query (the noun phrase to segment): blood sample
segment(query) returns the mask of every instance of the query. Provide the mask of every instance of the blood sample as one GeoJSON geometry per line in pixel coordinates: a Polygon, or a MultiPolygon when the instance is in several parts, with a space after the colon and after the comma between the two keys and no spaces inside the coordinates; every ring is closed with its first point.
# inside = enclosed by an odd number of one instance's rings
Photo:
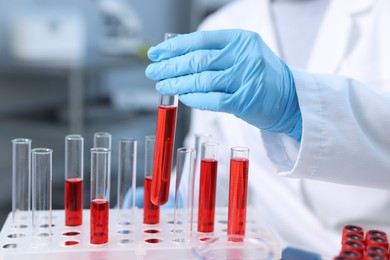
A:
{"type": "Polygon", "coordinates": [[[388,258],[388,252],[386,248],[379,246],[367,246],[366,249],[366,254],[375,254],[380,255],[384,257],[388,258]]]}
{"type": "Polygon", "coordinates": [[[20,227],[25,224],[29,217],[30,211],[31,171],[31,140],[23,138],[12,139],[12,217],[13,227],[20,227]]]}
{"type": "Polygon", "coordinates": [[[198,219],[198,232],[214,232],[215,207],[216,193],[217,173],[218,163],[217,159],[217,155],[218,145],[215,143],[204,143],[201,148],[200,180],[199,187],[198,219]]]}
{"type": "Polygon", "coordinates": [[[389,248],[389,244],[387,238],[388,237],[378,236],[371,235],[370,237],[369,235],[366,241],[366,245],[369,246],[379,246],[387,249],[389,248]]]}
{"type": "Polygon", "coordinates": [[[145,165],[144,170],[145,168],[144,175],[144,211],[143,224],[158,224],[160,216],[160,207],[152,203],[150,198],[152,181],[153,157],[154,159],[155,136],[145,136],[145,165]]]}
{"type": "Polygon", "coordinates": [[[349,259],[362,259],[363,255],[356,251],[346,250],[342,250],[339,255],[339,256],[343,257],[347,257],[349,259]]]}
{"type": "MultiPolygon", "coordinates": [[[[199,190],[200,174],[201,154],[201,149],[203,144],[207,142],[210,142],[211,138],[211,134],[205,133],[199,133],[194,135],[195,139],[194,146],[196,154],[196,161],[195,170],[196,168],[195,176],[195,180],[194,189],[195,193],[194,194],[194,198],[199,198],[199,190]]],[[[194,207],[198,209],[198,200],[194,200],[194,207]]]]}
{"type": "Polygon", "coordinates": [[[364,236],[364,231],[363,227],[356,225],[350,225],[352,224],[344,226],[342,232],[342,236],[343,236],[347,233],[356,233],[362,236],[364,236]]]}
{"type": "Polygon", "coordinates": [[[243,147],[232,147],[231,150],[230,171],[229,190],[228,218],[228,225],[227,232],[229,237],[229,241],[236,242],[241,242],[244,240],[236,235],[245,236],[246,220],[247,194],[248,190],[249,149],[244,147],[243,147]]]}
{"type": "Polygon", "coordinates": [[[346,241],[360,241],[364,243],[365,243],[364,238],[363,236],[357,233],[345,233],[343,237],[342,236],[342,240],[341,244],[342,243],[346,241]]]}
{"type": "MultiPolygon", "coordinates": [[[[151,194],[151,199],[152,203],[159,206],[167,203],[169,196],[170,177],[172,168],[172,163],[173,155],[176,124],[178,101],[178,95],[160,95],[160,103],[158,109],[158,115],[156,129],[156,134],[153,171],[151,194]]],[[[174,33],[165,33],[165,41],[180,35],[174,33]]]]}
{"type": "Polygon", "coordinates": [[[342,245],[342,250],[353,251],[357,252],[361,255],[364,255],[364,250],[365,246],[363,242],[359,241],[344,241],[342,245]]]}
{"type": "Polygon", "coordinates": [[[77,226],[82,224],[83,201],[83,180],[79,178],[70,178],[65,181],[65,226],[77,226]]]}
{"type": "Polygon", "coordinates": [[[90,202],[91,217],[91,241],[90,239],[91,244],[103,244],[108,242],[108,225],[109,203],[107,200],[101,199],[95,199],[90,202]]]}
{"type": "Polygon", "coordinates": [[[108,227],[109,219],[109,205],[110,171],[110,149],[104,148],[91,148],[91,191],[90,216],[91,220],[90,225],[90,244],[103,244],[108,242],[109,225],[108,227]]]}
{"type": "Polygon", "coordinates": [[[65,210],[65,226],[77,226],[82,225],[83,203],[83,171],[84,141],[82,136],[78,135],[69,135],[65,137],[65,194],[64,198],[65,210]]]}
{"type": "Polygon", "coordinates": [[[375,236],[380,237],[385,240],[387,241],[387,236],[386,232],[385,232],[381,230],[372,229],[367,231],[365,236],[366,244],[367,242],[368,241],[370,237],[375,236]]]}
{"type": "Polygon", "coordinates": [[[168,201],[169,195],[170,176],[171,174],[173,154],[175,133],[177,112],[177,96],[168,96],[160,95],[160,105],[158,109],[158,113],[156,133],[156,140],[154,156],[153,175],[152,181],[151,200],[154,205],[163,205],[168,201]]]}

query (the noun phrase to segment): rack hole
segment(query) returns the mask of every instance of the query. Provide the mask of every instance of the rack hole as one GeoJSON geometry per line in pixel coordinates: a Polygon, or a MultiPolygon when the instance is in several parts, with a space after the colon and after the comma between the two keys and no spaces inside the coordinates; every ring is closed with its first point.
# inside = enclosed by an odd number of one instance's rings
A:
{"type": "Polygon", "coordinates": [[[224,232],[227,232],[227,229],[223,229],[220,231],[224,232]]]}
{"type": "MultiPolygon", "coordinates": [[[[48,224],[43,224],[39,226],[42,228],[48,228],[50,225],[48,224]]],[[[56,225],[52,224],[51,225],[51,227],[54,227],[56,225]]]]}
{"type": "Polygon", "coordinates": [[[64,236],[75,236],[80,234],[80,232],[76,231],[71,231],[63,233],[64,236]]]}
{"type": "Polygon", "coordinates": [[[206,242],[210,240],[212,238],[208,237],[201,237],[198,239],[202,242],[206,242]]]}
{"type": "Polygon", "coordinates": [[[161,243],[163,240],[156,238],[148,238],[150,239],[145,239],[145,242],[148,243],[152,244],[161,243]]]}
{"type": "Polygon", "coordinates": [[[173,229],[172,228],[171,233],[182,233],[185,232],[181,229],[175,229],[177,230],[173,229]]]}
{"type": "Polygon", "coordinates": [[[122,245],[133,243],[135,241],[128,239],[122,239],[117,242],[122,245]]]}
{"type": "Polygon", "coordinates": [[[21,224],[18,224],[16,225],[11,226],[14,228],[27,228],[28,226],[29,225],[21,224]]]}
{"type": "MultiPolygon", "coordinates": [[[[169,221],[166,223],[171,224],[175,224],[173,220],[169,221]]],[[[184,223],[181,221],[177,221],[176,225],[177,224],[180,225],[184,223]]]]}
{"type": "Polygon", "coordinates": [[[174,242],[177,243],[184,243],[185,241],[185,239],[183,238],[176,238],[171,240],[174,242]]]}
{"type": "Polygon", "coordinates": [[[40,233],[36,236],[41,237],[48,237],[51,235],[48,233],[40,233]]]}
{"type": "Polygon", "coordinates": [[[130,222],[126,221],[122,221],[117,223],[120,225],[126,226],[132,224],[130,222]]]}
{"type": "Polygon", "coordinates": [[[65,241],[64,244],[66,246],[73,246],[79,244],[79,241],[69,240],[70,241],[65,241]]]}
{"type": "Polygon", "coordinates": [[[117,233],[122,234],[129,234],[132,232],[129,230],[120,230],[118,231],[117,232],[117,233]]]}
{"type": "Polygon", "coordinates": [[[219,220],[218,223],[225,224],[227,224],[227,220],[219,220]]]}
{"type": "Polygon", "coordinates": [[[10,234],[6,237],[11,238],[20,238],[25,237],[25,234],[10,234]]]}
{"type": "Polygon", "coordinates": [[[143,233],[153,234],[158,233],[161,231],[157,229],[147,229],[143,231],[145,232],[143,233]]]}
{"type": "Polygon", "coordinates": [[[2,245],[4,246],[2,247],[8,249],[12,248],[16,248],[17,246],[17,244],[13,243],[9,244],[2,245]]]}

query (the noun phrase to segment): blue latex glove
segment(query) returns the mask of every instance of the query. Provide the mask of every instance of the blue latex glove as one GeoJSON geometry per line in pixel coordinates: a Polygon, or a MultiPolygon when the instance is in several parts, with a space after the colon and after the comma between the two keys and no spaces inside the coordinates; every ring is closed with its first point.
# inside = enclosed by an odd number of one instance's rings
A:
{"type": "Polygon", "coordinates": [[[149,59],[156,62],[148,66],[145,73],[148,78],[158,81],[156,88],[161,94],[170,95],[178,94],[181,102],[193,108],[231,113],[260,129],[288,134],[299,142],[301,138],[302,128],[302,121],[293,78],[290,70],[269,48],[258,34],[253,32],[240,30],[221,30],[217,31],[203,31],[177,36],[149,49],[148,54],[149,59]]]}

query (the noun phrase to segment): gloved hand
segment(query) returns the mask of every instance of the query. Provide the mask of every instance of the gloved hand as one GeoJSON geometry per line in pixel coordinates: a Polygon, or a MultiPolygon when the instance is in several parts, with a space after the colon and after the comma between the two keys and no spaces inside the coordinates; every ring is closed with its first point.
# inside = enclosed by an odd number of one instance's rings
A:
{"type": "Polygon", "coordinates": [[[145,73],[148,78],[159,81],[156,85],[157,91],[165,95],[173,95],[178,94],[181,102],[193,108],[231,113],[262,130],[286,133],[299,142],[301,138],[302,128],[302,121],[293,78],[290,70],[269,48],[257,33],[241,30],[221,30],[217,31],[204,31],[177,36],[149,49],[148,54],[149,59],[156,62],[148,66],[145,73]]]}

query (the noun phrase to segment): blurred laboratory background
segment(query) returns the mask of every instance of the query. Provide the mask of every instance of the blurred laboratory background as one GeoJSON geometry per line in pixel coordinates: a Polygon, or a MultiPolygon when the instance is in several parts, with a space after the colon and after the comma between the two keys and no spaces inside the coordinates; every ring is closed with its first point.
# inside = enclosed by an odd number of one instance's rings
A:
{"type": "MultiPolygon", "coordinates": [[[[44,147],[53,149],[53,209],[63,209],[64,173],[64,139],[67,134],[80,134],[85,138],[84,203],[85,209],[89,206],[90,154],[94,133],[103,131],[111,133],[113,138],[111,177],[111,205],[116,203],[116,188],[118,140],[123,137],[131,137],[138,140],[137,175],[143,177],[144,159],[144,136],[154,135],[157,115],[158,95],[154,88],[154,82],[148,80],[143,74],[148,63],[146,52],[149,46],[159,43],[164,38],[164,32],[187,33],[195,30],[203,18],[231,0],[51,0],[0,0],[0,191],[0,222],[2,226],[11,209],[12,165],[12,149],[11,140],[15,138],[32,138],[32,148],[44,147]]],[[[181,146],[188,127],[190,110],[181,105],[179,111],[176,140],[176,147],[181,146]]],[[[141,179],[137,182],[142,185],[141,179]]]]}

